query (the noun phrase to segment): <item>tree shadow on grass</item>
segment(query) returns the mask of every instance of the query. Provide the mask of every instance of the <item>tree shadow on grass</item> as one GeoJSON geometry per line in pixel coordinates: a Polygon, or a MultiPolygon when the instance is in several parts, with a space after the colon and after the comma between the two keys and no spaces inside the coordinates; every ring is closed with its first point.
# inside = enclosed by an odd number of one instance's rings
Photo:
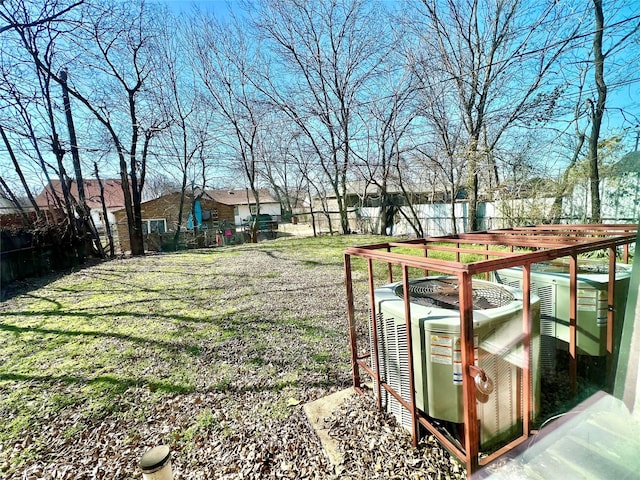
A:
{"type": "MultiPolygon", "coordinates": [[[[119,311],[109,310],[114,307],[140,304],[153,303],[150,298],[145,300],[128,301],[121,304],[112,304],[104,308],[105,312],[95,313],[95,310],[87,312],[80,309],[76,310],[62,311],[57,309],[44,311],[7,311],[2,313],[2,317],[5,319],[12,317],[20,319],[25,319],[29,317],[52,317],[71,318],[78,317],[90,320],[107,316],[113,318],[127,318],[148,320],[150,317],[159,322],[163,320],[175,322],[191,323],[214,324],[218,322],[227,320],[228,313],[225,312],[217,314],[212,310],[211,315],[206,318],[197,317],[178,314],[172,314],[160,313],[155,311],[138,312],[125,310],[119,311]]],[[[249,307],[235,309],[233,312],[234,316],[250,311],[249,307]]],[[[161,302],[166,299],[159,297],[155,299],[161,302]]],[[[53,300],[45,299],[56,305],[58,303],[53,300]]],[[[96,335],[107,335],[103,332],[97,332],[96,335]]],[[[60,333],[66,333],[66,330],[61,330],[60,333]]]]}
{"type": "Polygon", "coordinates": [[[9,282],[4,281],[0,282],[0,301],[3,302],[15,297],[43,287],[63,277],[75,272],[90,268],[104,261],[97,259],[89,259],[83,264],[50,272],[37,277],[29,277],[9,282]]]}
{"type": "Polygon", "coordinates": [[[159,340],[152,340],[147,338],[110,332],[104,332],[95,330],[83,331],[53,329],[37,327],[22,327],[0,323],[0,331],[6,331],[18,335],[24,333],[39,333],[49,335],[57,335],[71,337],[93,337],[112,338],[126,341],[142,345],[155,345],[172,350],[185,350],[189,352],[195,351],[199,348],[198,344],[179,342],[175,342],[159,340]]]}
{"type": "Polygon", "coordinates": [[[88,377],[70,376],[29,375],[9,373],[0,373],[0,382],[7,381],[33,383],[39,383],[47,385],[61,384],[72,385],[108,385],[112,387],[115,394],[123,393],[128,389],[134,387],[146,387],[150,390],[165,393],[173,393],[186,394],[194,392],[196,387],[184,385],[161,381],[153,381],[142,379],[120,378],[109,375],[103,375],[93,378],[88,377]]]}

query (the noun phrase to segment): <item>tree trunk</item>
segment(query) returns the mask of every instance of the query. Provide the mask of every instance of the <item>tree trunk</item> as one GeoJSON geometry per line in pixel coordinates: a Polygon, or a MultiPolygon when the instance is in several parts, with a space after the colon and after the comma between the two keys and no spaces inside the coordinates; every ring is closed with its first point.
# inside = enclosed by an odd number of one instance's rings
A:
{"type": "Polygon", "coordinates": [[[591,223],[601,223],[601,201],[599,188],[600,182],[599,176],[598,155],[598,144],[601,126],[605,108],[607,93],[607,87],[604,78],[604,62],[605,58],[602,49],[602,45],[604,26],[604,21],[602,5],[602,0],[593,0],[595,20],[596,25],[593,44],[595,75],[595,79],[598,96],[595,105],[592,104],[592,122],[591,133],[589,139],[589,165],[591,208],[591,223]]]}
{"type": "Polygon", "coordinates": [[[179,206],[177,223],[176,230],[174,234],[173,242],[173,246],[174,250],[178,251],[179,238],[181,229],[186,192],[187,177],[187,173],[186,168],[183,173],[183,177],[180,194],[180,201],[179,206]]]}
{"type": "Polygon", "coordinates": [[[380,193],[380,216],[378,233],[381,235],[388,235],[387,228],[389,223],[389,219],[390,201],[387,193],[384,187],[380,193]]]}
{"type": "Polygon", "coordinates": [[[23,219],[24,225],[26,226],[30,224],[30,220],[28,216],[20,204],[17,198],[10,188],[0,175],[0,183],[7,194],[10,198],[15,207],[17,208],[21,215],[23,219]]]}
{"type": "Polygon", "coordinates": [[[104,221],[104,226],[106,234],[109,244],[109,257],[113,259],[115,255],[114,248],[114,243],[111,228],[109,221],[108,214],[104,197],[104,191],[103,184],[99,176],[97,163],[94,161],[94,172],[99,185],[100,191],[100,196],[102,208],[102,212],[104,221]]]}
{"type": "Polygon", "coordinates": [[[453,236],[458,234],[457,227],[457,219],[455,209],[455,192],[452,188],[450,203],[451,207],[451,213],[450,218],[452,226],[452,232],[453,236]]]}
{"type": "MultiPolygon", "coordinates": [[[[40,210],[29,188],[20,166],[11,146],[11,145],[3,127],[0,124],[0,134],[2,137],[8,153],[14,165],[15,170],[19,177],[26,194],[38,218],[40,218],[41,214],[40,210]]],[[[25,220],[29,220],[27,216],[25,220]]]]}
{"type": "Polygon", "coordinates": [[[467,188],[468,210],[467,232],[473,232],[478,230],[477,206],[478,202],[478,173],[477,140],[473,140],[469,157],[466,187],[467,188]]]}
{"type": "Polygon", "coordinates": [[[584,144],[585,139],[585,135],[579,132],[578,137],[578,143],[574,151],[574,153],[570,162],[563,174],[561,182],[555,194],[554,201],[551,208],[550,217],[550,223],[559,223],[562,217],[563,211],[562,207],[564,198],[569,186],[569,176],[578,159],[581,150],[584,144]]]}
{"type": "Polygon", "coordinates": [[[87,205],[79,153],[78,144],[71,108],[67,84],[67,73],[64,69],[60,74],[64,109],[68,127],[70,140],[71,150],[78,192],[79,213],[83,224],[89,232],[93,240],[97,252],[100,257],[104,258],[105,254],[96,228],[87,205]]]}
{"type": "Polygon", "coordinates": [[[251,182],[251,190],[255,200],[256,204],[256,213],[252,215],[250,206],[251,204],[249,193],[249,189],[246,188],[247,203],[249,208],[250,218],[251,222],[249,226],[250,228],[250,237],[251,243],[258,243],[258,231],[260,210],[259,199],[259,195],[255,187],[253,182],[251,182]]]}

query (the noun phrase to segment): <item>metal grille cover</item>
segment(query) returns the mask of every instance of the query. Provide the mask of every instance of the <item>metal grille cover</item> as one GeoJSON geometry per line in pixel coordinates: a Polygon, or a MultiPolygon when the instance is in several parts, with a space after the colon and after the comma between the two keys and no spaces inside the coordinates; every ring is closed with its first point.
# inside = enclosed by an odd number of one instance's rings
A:
{"type": "MultiPolygon", "coordinates": [[[[410,302],[422,305],[448,309],[459,310],[459,286],[457,278],[428,278],[410,282],[409,287],[410,302]]],[[[494,285],[487,282],[477,282],[473,281],[472,286],[473,310],[480,310],[496,308],[507,305],[515,300],[514,296],[507,290],[498,285],[494,285]]],[[[401,298],[405,295],[403,286],[399,285],[394,293],[401,298]]]]}

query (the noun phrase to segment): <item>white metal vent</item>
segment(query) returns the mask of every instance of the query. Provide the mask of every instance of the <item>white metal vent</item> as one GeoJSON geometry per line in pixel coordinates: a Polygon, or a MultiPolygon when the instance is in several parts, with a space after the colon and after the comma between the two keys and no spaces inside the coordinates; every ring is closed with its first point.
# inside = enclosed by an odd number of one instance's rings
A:
{"type": "Polygon", "coordinates": [[[491,432],[501,432],[500,437],[493,440],[495,442],[512,435],[519,427],[519,423],[514,421],[517,417],[517,403],[514,397],[518,389],[517,375],[512,365],[499,356],[487,354],[481,351],[479,359],[479,365],[494,382],[494,398],[499,401],[490,401],[486,403],[478,403],[478,416],[482,419],[481,428],[481,435],[488,438],[491,432]]]}
{"type": "MultiPolygon", "coordinates": [[[[394,316],[384,315],[380,312],[376,315],[377,319],[377,336],[378,340],[379,372],[380,378],[398,393],[405,401],[410,402],[407,342],[406,327],[404,321],[400,322],[394,316]]],[[[383,388],[381,388],[381,406],[394,415],[400,424],[409,430],[413,427],[410,413],[391,395],[383,388]]],[[[373,345],[373,335],[370,335],[371,355],[371,362],[373,370],[377,369],[373,345]]]]}

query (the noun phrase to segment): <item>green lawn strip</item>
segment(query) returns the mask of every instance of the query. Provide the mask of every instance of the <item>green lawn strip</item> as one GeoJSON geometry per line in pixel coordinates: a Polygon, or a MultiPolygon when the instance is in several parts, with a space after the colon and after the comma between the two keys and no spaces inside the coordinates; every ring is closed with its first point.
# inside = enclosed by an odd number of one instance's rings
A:
{"type": "MultiPolygon", "coordinates": [[[[312,270],[325,265],[340,271],[345,247],[381,241],[375,237],[347,236],[284,240],[244,246],[116,260],[63,276],[40,288],[15,297],[0,305],[0,444],[0,464],[15,444],[21,445],[19,454],[12,454],[12,470],[32,461],[46,446],[36,440],[54,417],[63,423],[60,442],[80,435],[95,422],[107,418],[143,421],[147,411],[178,395],[186,398],[200,393],[233,397],[260,396],[264,392],[277,392],[276,401],[248,409],[250,416],[280,419],[290,413],[290,399],[299,396],[300,388],[331,387],[339,370],[350,371],[343,317],[329,327],[316,318],[297,318],[285,309],[256,315],[245,307],[244,301],[254,293],[250,284],[228,289],[229,280],[217,274],[221,261],[255,254],[281,256],[298,267],[312,270]],[[151,405],[130,404],[143,391],[152,397],[151,405]],[[305,362],[299,361],[301,351],[305,362]]],[[[209,411],[197,412],[194,422],[183,427],[182,442],[192,441],[205,431],[225,431],[209,411]]],[[[280,281],[281,272],[245,272],[256,281],[280,281]]]]}

